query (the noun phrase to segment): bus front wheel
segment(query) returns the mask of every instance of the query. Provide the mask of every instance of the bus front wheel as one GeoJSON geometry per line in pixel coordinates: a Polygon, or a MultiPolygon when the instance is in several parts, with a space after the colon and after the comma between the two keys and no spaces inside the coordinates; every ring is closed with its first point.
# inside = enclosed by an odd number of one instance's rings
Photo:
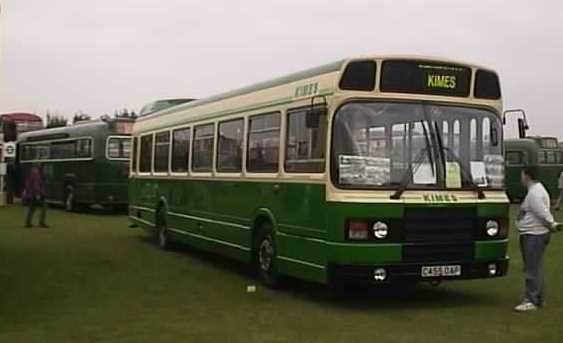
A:
{"type": "Polygon", "coordinates": [[[272,227],[270,223],[264,223],[258,230],[254,248],[255,254],[255,259],[260,279],[264,285],[270,288],[276,288],[279,284],[280,278],[277,269],[277,252],[272,227]]]}

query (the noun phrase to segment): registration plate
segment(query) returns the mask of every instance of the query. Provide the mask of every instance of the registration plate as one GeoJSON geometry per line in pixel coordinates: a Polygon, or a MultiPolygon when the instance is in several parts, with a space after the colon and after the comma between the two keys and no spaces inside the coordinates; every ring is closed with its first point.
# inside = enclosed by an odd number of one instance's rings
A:
{"type": "Polygon", "coordinates": [[[427,277],[453,276],[461,276],[461,265],[445,265],[443,266],[423,266],[421,270],[421,276],[426,278],[427,277]]]}

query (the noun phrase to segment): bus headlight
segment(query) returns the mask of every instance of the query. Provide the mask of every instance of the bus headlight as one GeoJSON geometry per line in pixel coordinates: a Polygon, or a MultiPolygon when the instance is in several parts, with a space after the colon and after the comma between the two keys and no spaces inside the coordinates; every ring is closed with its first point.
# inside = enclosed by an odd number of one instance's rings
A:
{"type": "Polygon", "coordinates": [[[374,223],[372,227],[373,232],[375,237],[378,239],[385,239],[388,235],[388,227],[386,223],[379,221],[375,223],[374,223]]]}
{"type": "Polygon", "coordinates": [[[387,278],[387,271],[383,268],[378,268],[374,270],[373,275],[374,280],[377,281],[381,282],[386,280],[387,278]]]}
{"type": "Polygon", "coordinates": [[[500,229],[499,223],[495,220],[489,220],[486,223],[486,225],[485,229],[488,236],[493,237],[497,236],[500,230],[499,227],[500,229]]]}

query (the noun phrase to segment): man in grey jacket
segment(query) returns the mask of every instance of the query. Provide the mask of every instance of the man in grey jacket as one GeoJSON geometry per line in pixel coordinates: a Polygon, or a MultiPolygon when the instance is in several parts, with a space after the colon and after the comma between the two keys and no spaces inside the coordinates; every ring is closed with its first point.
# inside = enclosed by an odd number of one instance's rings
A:
{"type": "Polygon", "coordinates": [[[520,243],[523,260],[525,276],[525,295],[522,303],[515,307],[516,311],[521,312],[532,311],[543,305],[544,299],[544,279],[543,258],[544,252],[550,240],[551,233],[559,231],[562,226],[555,221],[550,211],[550,199],[549,195],[542,184],[537,181],[537,170],[533,167],[526,167],[522,170],[521,177],[522,183],[528,190],[525,198],[521,205],[517,223],[520,234],[520,243]]]}

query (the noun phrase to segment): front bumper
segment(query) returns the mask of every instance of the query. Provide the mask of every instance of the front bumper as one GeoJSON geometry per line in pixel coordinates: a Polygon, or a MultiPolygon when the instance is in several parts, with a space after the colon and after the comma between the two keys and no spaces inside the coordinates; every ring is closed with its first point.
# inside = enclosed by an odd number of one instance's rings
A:
{"type": "Polygon", "coordinates": [[[485,261],[451,261],[435,263],[413,263],[370,265],[359,265],[333,264],[329,266],[329,281],[335,283],[349,283],[380,284],[391,283],[403,281],[433,281],[493,278],[504,276],[507,273],[509,264],[509,257],[485,261]],[[422,277],[422,266],[442,266],[445,265],[461,265],[461,275],[456,276],[422,277]],[[376,281],[374,278],[374,271],[378,268],[384,268],[387,273],[387,278],[383,281],[376,281]],[[496,272],[494,276],[489,273],[489,264],[496,264],[496,272]]]}

